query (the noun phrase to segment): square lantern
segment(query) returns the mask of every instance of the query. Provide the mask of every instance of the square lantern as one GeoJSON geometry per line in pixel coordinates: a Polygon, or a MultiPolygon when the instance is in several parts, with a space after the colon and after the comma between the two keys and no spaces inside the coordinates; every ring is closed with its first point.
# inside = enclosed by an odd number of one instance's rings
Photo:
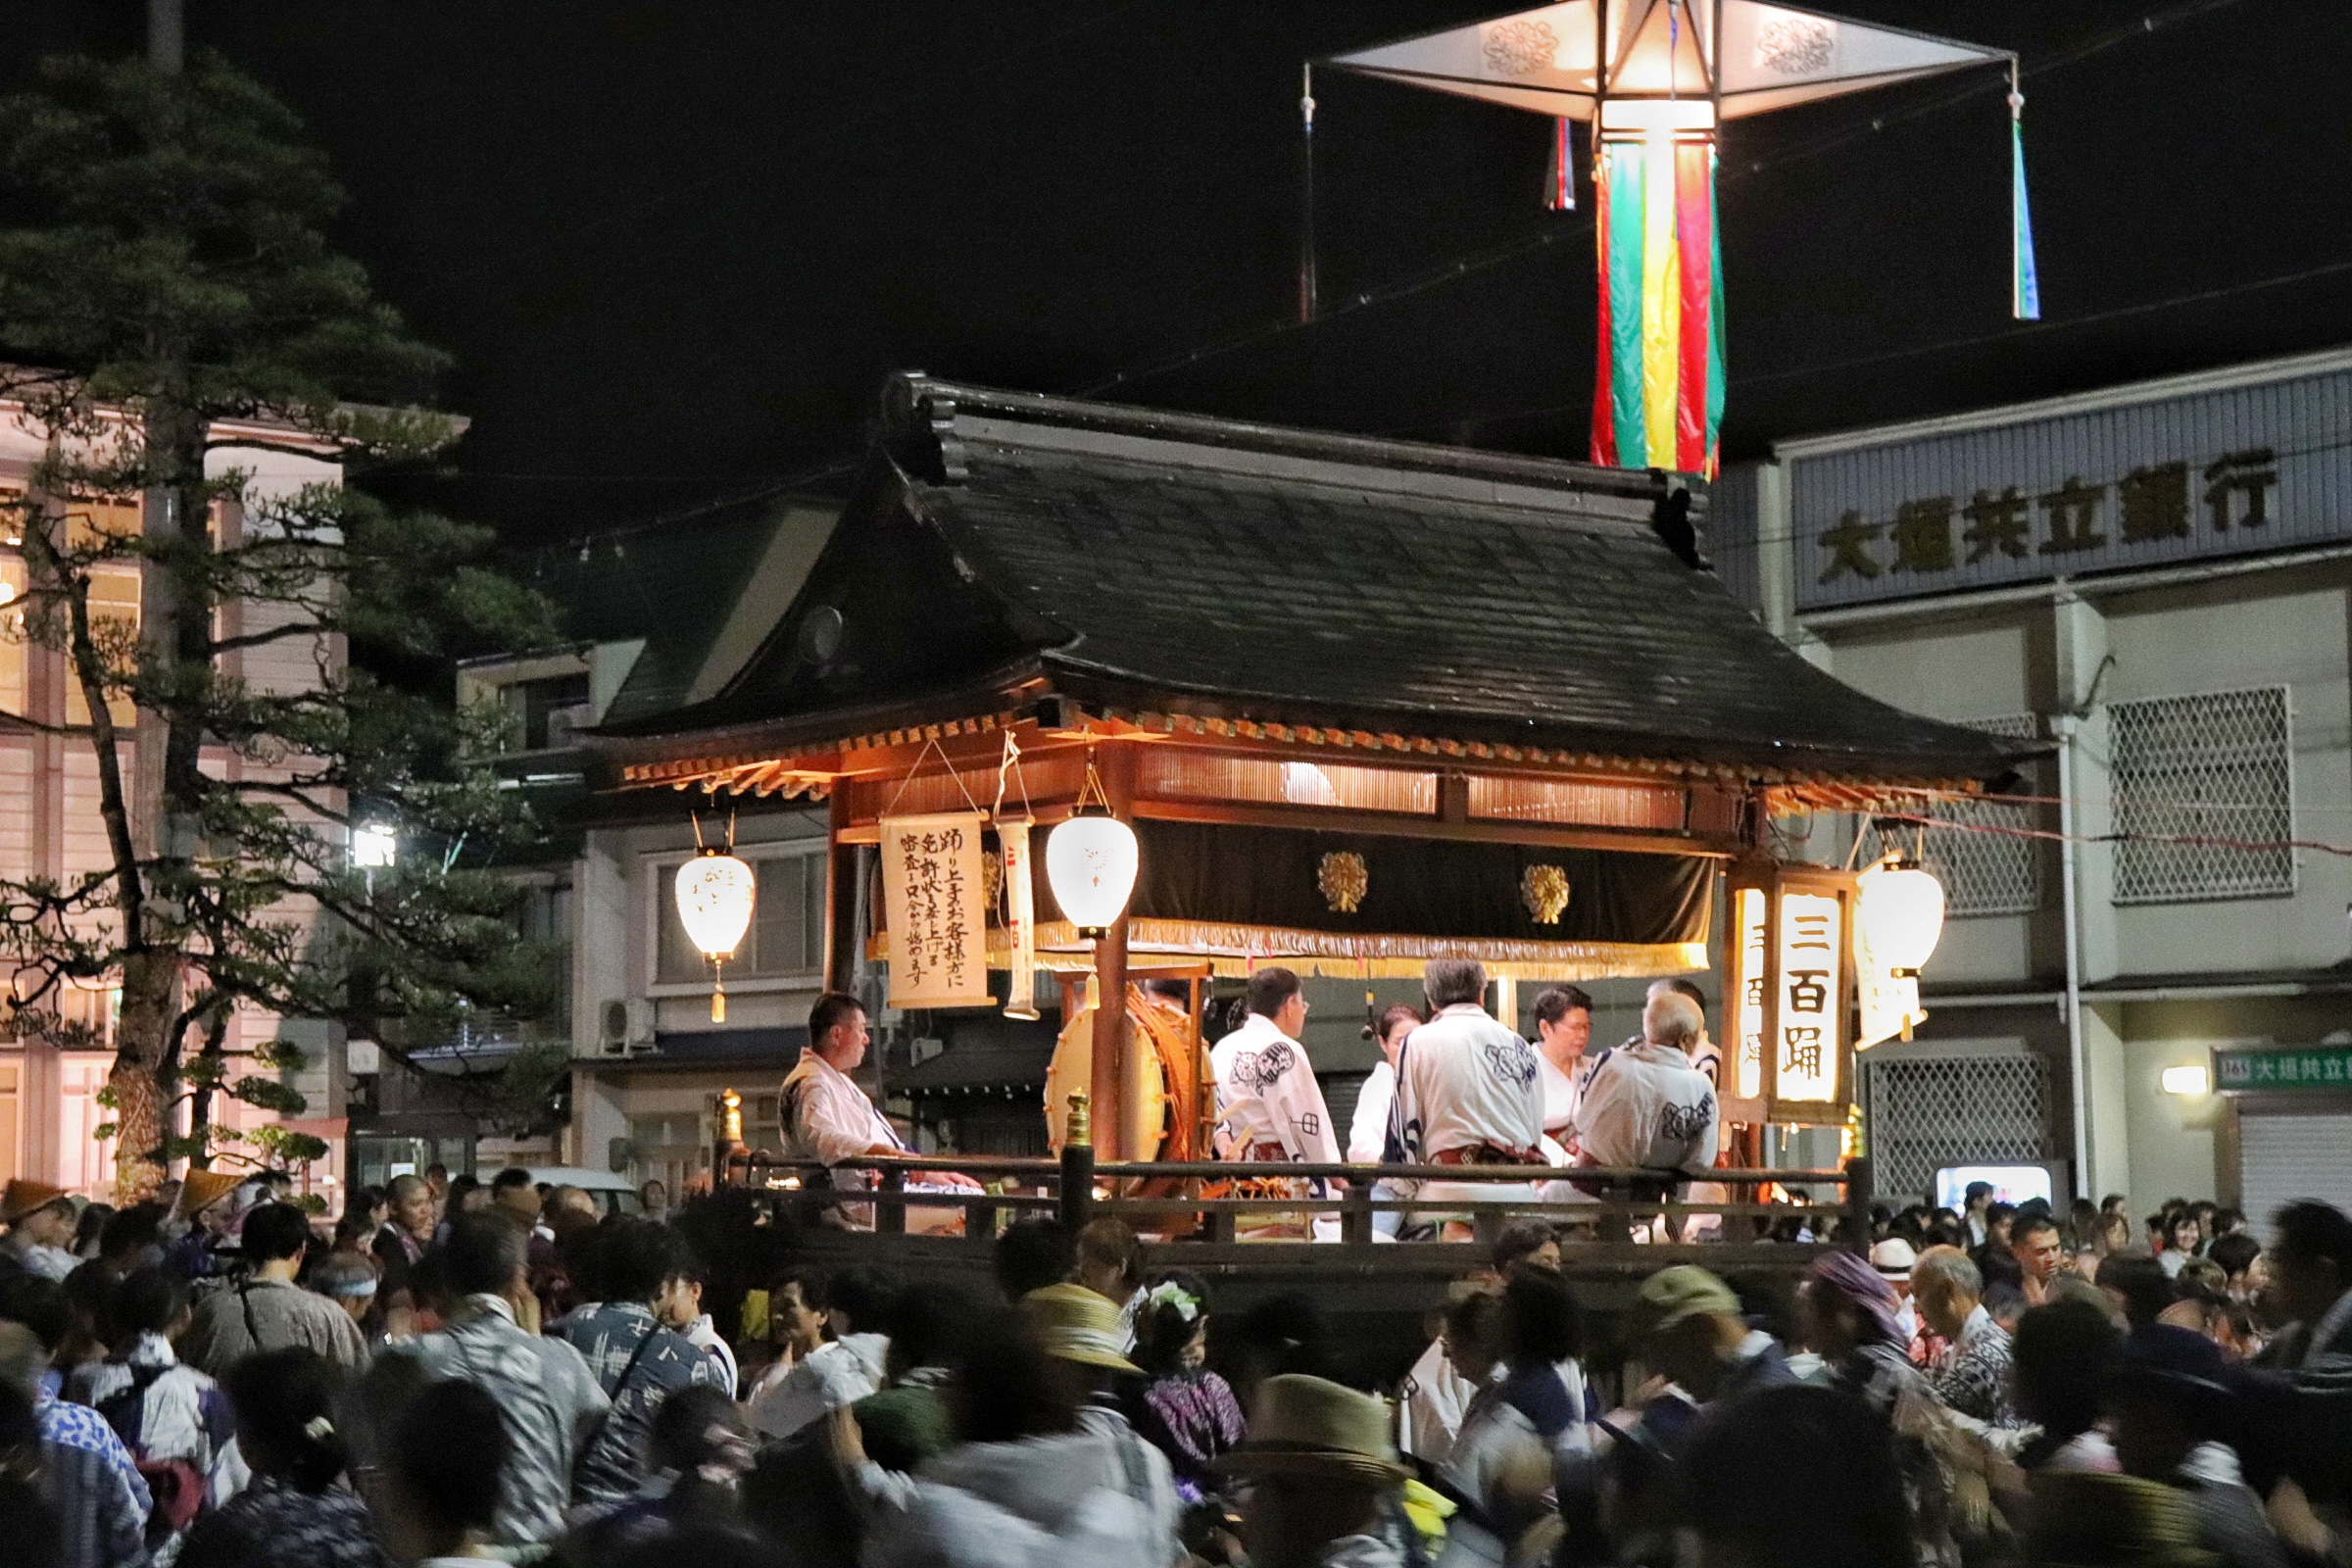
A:
{"type": "Polygon", "coordinates": [[[1731,1049],[1729,1096],[1764,1102],[1766,1120],[1780,1124],[1844,1125],[1853,1091],[1852,945],[1856,877],[1833,868],[1757,859],[1736,864],[1726,878],[1731,925],[1726,1013],[1731,1049]]]}

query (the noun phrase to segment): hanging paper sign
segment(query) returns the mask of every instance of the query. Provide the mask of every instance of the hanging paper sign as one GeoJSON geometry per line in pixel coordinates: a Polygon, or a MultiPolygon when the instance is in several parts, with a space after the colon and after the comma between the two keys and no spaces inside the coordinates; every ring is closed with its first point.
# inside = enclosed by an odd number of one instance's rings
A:
{"type": "Polygon", "coordinates": [[[881,863],[889,945],[889,1004],[899,1008],[990,1006],[986,976],[985,901],[981,843],[983,814],[976,811],[883,817],[880,824],[881,863]]]}
{"type": "Polygon", "coordinates": [[[1833,895],[1789,892],[1783,896],[1779,915],[1779,948],[1776,1100],[1784,1102],[1828,1105],[1838,1101],[1838,1062],[1843,1004],[1844,933],[1842,901],[1833,895]]]}
{"type": "Polygon", "coordinates": [[[1842,1125],[1851,1097],[1853,958],[1849,943],[1856,879],[1842,870],[1758,858],[1735,865],[1729,874],[1728,1022],[1735,1051],[1731,1090],[1721,1099],[1726,1122],[1842,1125]]]}
{"type": "Polygon", "coordinates": [[[1032,1021],[1040,1016],[1035,1004],[1035,927],[1030,820],[1026,817],[997,822],[1004,884],[1004,926],[1007,945],[1008,994],[1004,1016],[1032,1021]]]}
{"type": "Polygon", "coordinates": [[[1766,894],[1762,888],[1748,887],[1734,890],[1736,953],[1733,1021],[1731,1031],[1736,1050],[1734,1094],[1742,1101],[1760,1101],[1763,1095],[1764,1059],[1769,966],[1766,894]]]}
{"type": "Polygon", "coordinates": [[[1852,935],[1858,1020],[1854,1048],[1860,1052],[1898,1035],[1908,1039],[1912,1030],[1928,1016],[1921,1004],[1917,974],[1897,975],[1891,966],[1871,952],[1868,922],[1856,919],[1852,935]]]}

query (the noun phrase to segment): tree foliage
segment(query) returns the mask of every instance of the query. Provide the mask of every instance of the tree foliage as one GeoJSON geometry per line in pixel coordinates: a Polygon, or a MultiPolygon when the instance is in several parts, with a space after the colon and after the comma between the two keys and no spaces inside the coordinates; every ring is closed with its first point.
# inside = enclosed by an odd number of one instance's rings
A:
{"type": "MultiPolygon", "coordinates": [[[[10,634],[56,653],[89,718],[26,717],[94,752],[109,853],[78,875],[0,880],[0,962],[13,967],[16,1026],[65,1040],[93,1027],[61,1004],[74,988],[121,987],[114,1078],[124,1192],[142,1191],[173,1152],[205,1159],[224,1141],[209,1111],[220,1095],[298,1117],[284,1047],[231,1051],[227,1021],[238,1012],[328,1017],[384,1011],[426,1021],[463,1002],[514,1011],[544,1004],[545,975],[520,958],[509,889],[486,865],[534,830],[516,797],[477,766],[494,720],[369,674],[355,648],[413,664],[549,637],[545,603],[492,568],[486,529],[395,509],[322,475],[425,458],[455,437],[457,424],[415,405],[443,357],[416,339],[325,234],[343,194],[286,108],[218,56],[200,56],[176,76],[132,62],[50,61],[33,88],[0,103],[0,349],[15,362],[0,383],[46,453],[2,518],[23,548],[28,581],[10,634]],[[395,867],[351,865],[349,830],[360,817],[394,829],[404,852],[395,867]],[[175,1100],[192,1102],[197,1130],[184,1145],[169,1137],[175,1100]],[[125,613],[121,584],[136,577],[138,612],[125,613]]],[[[310,1151],[275,1128],[246,1142],[256,1160],[310,1151]]]]}

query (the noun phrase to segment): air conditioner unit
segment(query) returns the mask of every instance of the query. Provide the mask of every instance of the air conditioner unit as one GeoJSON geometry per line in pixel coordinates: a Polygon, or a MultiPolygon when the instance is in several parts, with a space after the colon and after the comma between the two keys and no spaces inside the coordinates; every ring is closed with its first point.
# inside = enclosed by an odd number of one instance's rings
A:
{"type": "Polygon", "coordinates": [[[650,1002],[642,998],[608,999],[599,1005],[599,1054],[608,1056],[625,1056],[654,1049],[654,1019],[650,1002]]]}

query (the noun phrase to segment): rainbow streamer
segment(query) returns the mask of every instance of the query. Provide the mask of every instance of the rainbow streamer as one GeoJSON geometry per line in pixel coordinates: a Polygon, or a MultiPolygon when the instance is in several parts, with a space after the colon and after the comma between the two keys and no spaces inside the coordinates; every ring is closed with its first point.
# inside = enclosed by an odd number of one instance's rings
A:
{"type": "Polygon", "coordinates": [[[1595,213],[1600,277],[1592,453],[1595,463],[1634,468],[1658,467],[1715,476],[1725,387],[1721,254],[1714,198],[1715,151],[1706,137],[1656,132],[1638,138],[1604,139],[1594,159],[1595,213]]]}

